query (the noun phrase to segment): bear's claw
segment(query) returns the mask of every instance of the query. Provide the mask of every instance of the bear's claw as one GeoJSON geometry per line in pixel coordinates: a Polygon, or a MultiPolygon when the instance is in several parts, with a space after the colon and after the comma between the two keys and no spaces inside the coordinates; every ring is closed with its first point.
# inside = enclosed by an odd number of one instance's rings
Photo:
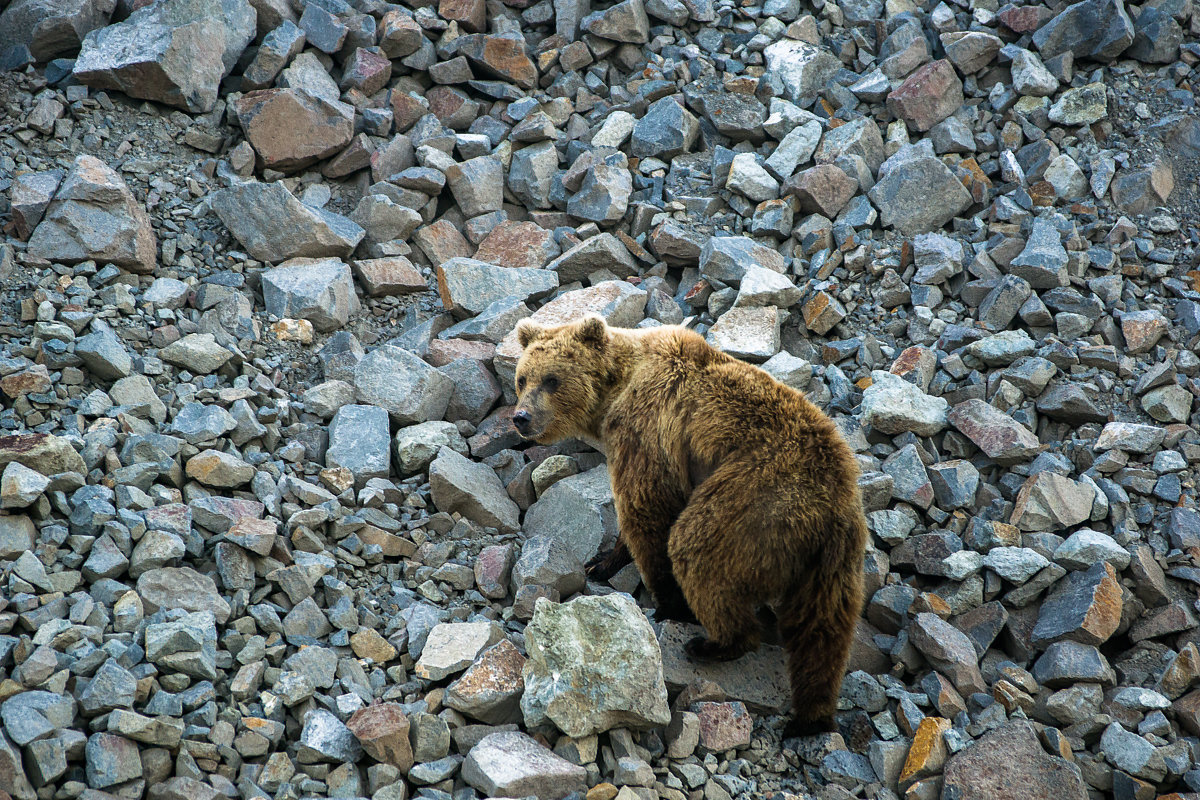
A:
{"type": "Polygon", "coordinates": [[[783,739],[802,738],[819,734],[835,732],[837,728],[836,723],[830,718],[821,718],[813,720],[802,720],[794,717],[788,721],[783,732],[783,739]]]}
{"type": "Polygon", "coordinates": [[[615,548],[610,551],[598,554],[585,565],[586,574],[593,580],[600,581],[606,581],[612,577],[633,560],[623,548],[615,548]]]}
{"type": "Polygon", "coordinates": [[[699,636],[690,640],[684,647],[686,653],[691,660],[701,662],[721,662],[734,660],[743,655],[746,651],[744,647],[736,646],[731,647],[719,645],[706,637],[699,636]]]}

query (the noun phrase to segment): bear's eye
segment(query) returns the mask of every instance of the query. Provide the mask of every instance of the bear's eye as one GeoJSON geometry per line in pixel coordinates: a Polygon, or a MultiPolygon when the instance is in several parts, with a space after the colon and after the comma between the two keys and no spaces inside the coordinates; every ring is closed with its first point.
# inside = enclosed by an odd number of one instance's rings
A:
{"type": "Polygon", "coordinates": [[[526,377],[520,377],[517,382],[517,386],[518,390],[524,390],[526,383],[526,377]]]}
{"type": "Polygon", "coordinates": [[[551,375],[544,379],[542,384],[544,389],[549,392],[553,392],[556,391],[559,385],[559,379],[555,376],[551,375]]]}

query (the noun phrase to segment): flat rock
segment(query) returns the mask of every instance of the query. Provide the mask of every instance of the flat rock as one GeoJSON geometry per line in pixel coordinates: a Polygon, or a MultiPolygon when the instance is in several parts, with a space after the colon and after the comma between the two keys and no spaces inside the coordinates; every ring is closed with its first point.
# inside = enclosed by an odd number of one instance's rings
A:
{"type": "Polygon", "coordinates": [[[1030,800],[1084,800],[1088,794],[1079,769],[1068,760],[1046,754],[1030,721],[1021,719],[1008,722],[978,739],[974,745],[952,756],[946,765],[944,775],[944,790],[963,800],[987,800],[1003,796],[1019,784],[1022,798],[1030,800]]]}
{"type": "Polygon", "coordinates": [[[519,508],[509,497],[494,470],[484,464],[471,461],[453,450],[443,447],[429,469],[431,492],[434,504],[441,512],[458,512],[480,525],[497,529],[502,533],[512,533],[519,529],[519,508]]]}
{"type": "Polygon", "coordinates": [[[944,399],[927,395],[917,386],[887,371],[877,370],[872,372],[872,385],[864,391],[860,414],[860,420],[881,432],[890,435],[911,431],[921,436],[933,436],[946,426],[948,403],[944,399]]]}

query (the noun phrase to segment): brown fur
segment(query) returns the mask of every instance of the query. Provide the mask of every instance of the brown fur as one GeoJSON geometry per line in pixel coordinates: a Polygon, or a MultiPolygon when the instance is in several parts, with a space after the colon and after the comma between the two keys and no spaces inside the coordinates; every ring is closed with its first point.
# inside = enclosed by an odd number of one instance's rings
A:
{"type": "MultiPolygon", "coordinates": [[[[777,382],[765,372],[718,351],[693,332],[677,327],[630,330],[609,328],[601,318],[592,317],[549,329],[524,321],[517,330],[524,352],[517,366],[518,410],[530,413],[527,437],[546,443],[572,437],[590,438],[605,443],[620,527],[620,544],[632,555],[661,612],[679,619],[692,611],[709,634],[688,644],[693,659],[730,660],[758,647],[760,634],[757,607],[768,603],[776,609],[781,638],[789,656],[794,716],[789,735],[829,730],[863,597],[862,566],[866,535],[855,457],[829,418],[800,393],[777,382]]],[[[621,563],[620,550],[599,568],[605,572],[621,563]]]]}

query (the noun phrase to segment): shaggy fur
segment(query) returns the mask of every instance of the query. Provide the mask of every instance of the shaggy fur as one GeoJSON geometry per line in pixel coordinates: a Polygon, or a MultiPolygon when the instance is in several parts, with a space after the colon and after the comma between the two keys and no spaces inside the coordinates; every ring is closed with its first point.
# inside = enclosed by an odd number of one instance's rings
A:
{"type": "Polygon", "coordinates": [[[545,444],[571,437],[591,438],[605,444],[620,527],[619,549],[592,569],[601,576],[620,566],[627,549],[657,602],[659,616],[688,619],[693,611],[708,633],[689,642],[688,653],[695,660],[730,660],[759,647],[758,607],[773,605],[789,660],[794,715],[786,734],[801,735],[833,728],[833,715],[863,598],[862,566],[866,535],[855,457],[830,419],[798,392],[779,383],[763,371],[714,349],[695,333],[676,326],[636,330],[609,328],[600,317],[590,318],[549,329],[524,321],[517,330],[523,353],[517,367],[518,413],[526,437],[545,444]]]}

